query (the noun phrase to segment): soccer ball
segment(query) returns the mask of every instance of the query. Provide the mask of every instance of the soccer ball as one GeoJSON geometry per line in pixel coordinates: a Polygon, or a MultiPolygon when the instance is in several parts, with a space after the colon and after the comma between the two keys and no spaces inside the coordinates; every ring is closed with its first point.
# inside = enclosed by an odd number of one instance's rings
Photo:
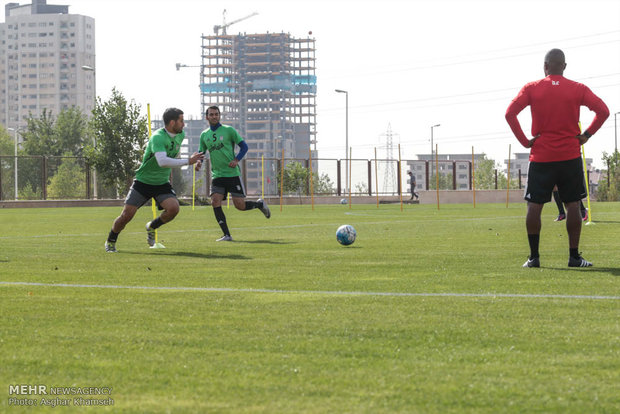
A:
{"type": "Polygon", "coordinates": [[[347,200],[344,198],[340,200],[340,204],[344,205],[347,204],[347,200]]]}
{"type": "Polygon", "coordinates": [[[356,230],[350,225],[341,225],[337,230],[336,234],[338,242],[342,245],[346,246],[350,245],[355,241],[356,237],[356,230]]]}

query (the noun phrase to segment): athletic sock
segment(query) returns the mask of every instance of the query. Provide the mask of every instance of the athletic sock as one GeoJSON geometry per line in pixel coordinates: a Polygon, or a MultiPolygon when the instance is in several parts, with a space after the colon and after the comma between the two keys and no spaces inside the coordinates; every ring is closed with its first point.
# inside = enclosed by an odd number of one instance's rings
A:
{"type": "Polygon", "coordinates": [[[558,208],[559,214],[565,214],[565,212],[563,204],[559,196],[559,192],[556,190],[557,191],[553,191],[553,196],[555,201],[558,208]]]}
{"type": "Polygon", "coordinates": [[[538,258],[539,256],[539,245],[540,235],[538,234],[528,234],[528,239],[530,247],[530,258],[538,258]]]}
{"type": "Polygon", "coordinates": [[[256,208],[260,208],[262,207],[262,203],[257,202],[253,201],[245,201],[245,210],[251,210],[256,208]]]}
{"type": "Polygon", "coordinates": [[[154,220],[150,222],[150,226],[149,227],[154,230],[160,227],[164,224],[165,224],[161,219],[161,217],[159,217],[154,220]]]}
{"type": "Polygon", "coordinates": [[[216,219],[222,230],[224,234],[225,235],[230,236],[230,233],[226,222],[226,218],[221,207],[222,206],[218,207],[213,208],[216,219]]]}
{"type": "Polygon", "coordinates": [[[119,233],[116,233],[112,230],[110,230],[107,241],[113,243],[115,243],[117,240],[119,233]]]}
{"type": "Polygon", "coordinates": [[[569,248],[569,252],[570,256],[574,258],[579,259],[580,257],[578,250],[578,248],[569,248]]]}

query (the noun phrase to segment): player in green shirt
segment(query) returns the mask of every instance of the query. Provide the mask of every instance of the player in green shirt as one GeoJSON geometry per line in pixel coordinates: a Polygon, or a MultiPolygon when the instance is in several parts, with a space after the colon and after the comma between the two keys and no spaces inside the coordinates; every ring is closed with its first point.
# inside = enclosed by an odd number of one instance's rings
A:
{"type": "Polygon", "coordinates": [[[116,252],[115,245],[119,234],[132,219],[139,208],[152,198],[163,211],[159,217],[146,224],[147,242],[152,247],[155,243],[155,230],[164,224],[172,220],[179,213],[179,203],[175,193],[169,181],[172,167],[178,167],[197,164],[195,168],[199,171],[204,154],[195,153],[187,159],[176,158],[179,153],[181,144],[185,137],[183,111],[176,108],[167,108],[163,115],[164,127],[154,132],[147,145],[143,158],[142,163],[136,173],[135,179],[125,200],[125,204],[120,216],[116,218],[114,222],[105,245],[106,252],[116,252]]]}
{"type": "Polygon", "coordinates": [[[220,123],[220,109],[216,106],[212,106],[207,109],[206,116],[210,128],[201,133],[199,151],[204,154],[208,150],[211,161],[212,181],[210,196],[215,217],[224,234],[218,241],[233,241],[227,225],[226,218],[221,207],[222,201],[226,199],[227,194],[230,193],[235,207],[239,210],[245,211],[257,208],[261,210],[266,217],[270,219],[270,211],[265,200],[245,201],[245,190],[240,177],[240,170],[238,163],[247,154],[248,147],[244,140],[234,128],[220,123]],[[236,144],[241,149],[236,156],[234,152],[236,144]]]}

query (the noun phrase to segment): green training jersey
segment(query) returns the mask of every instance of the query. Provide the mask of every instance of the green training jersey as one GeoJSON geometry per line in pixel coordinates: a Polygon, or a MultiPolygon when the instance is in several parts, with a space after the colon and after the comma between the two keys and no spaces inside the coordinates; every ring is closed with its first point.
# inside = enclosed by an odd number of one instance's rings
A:
{"type": "Polygon", "coordinates": [[[148,143],[143,157],[142,164],[136,172],[136,180],[151,185],[161,185],[169,182],[169,178],[171,173],[171,168],[167,167],[160,167],[155,156],[155,152],[166,152],[166,155],[171,158],[176,158],[181,148],[181,144],[185,137],[185,131],[178,134],[173,138],[166,132],[165,127],[155,131],[148,143]]]}
{"type": "Polygon", "coordinates": [[[199,151],[202,152],[209,151],[210,158],[211,162],[212,178],[227,177],[233,177],[240,176],[240,170],[239,166],[232,168],[227,165],[234,159],[235,155],[234,150],[236,145],[244,140],[233,127],[226,125],[220,125],[214,132],[209,128],[201,133],[199,151]]]}

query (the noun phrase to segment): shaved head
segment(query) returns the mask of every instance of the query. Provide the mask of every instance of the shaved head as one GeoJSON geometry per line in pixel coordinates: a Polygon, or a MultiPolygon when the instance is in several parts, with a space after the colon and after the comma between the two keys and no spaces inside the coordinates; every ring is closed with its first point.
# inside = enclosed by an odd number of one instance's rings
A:
{"type": "Polygon", "coordinates": [[[562,75],[564,70],[566,67],[565,56],[563,51],[559,49],[551,49],[545,56],[544,67],[546,75],[562,75]]]}

